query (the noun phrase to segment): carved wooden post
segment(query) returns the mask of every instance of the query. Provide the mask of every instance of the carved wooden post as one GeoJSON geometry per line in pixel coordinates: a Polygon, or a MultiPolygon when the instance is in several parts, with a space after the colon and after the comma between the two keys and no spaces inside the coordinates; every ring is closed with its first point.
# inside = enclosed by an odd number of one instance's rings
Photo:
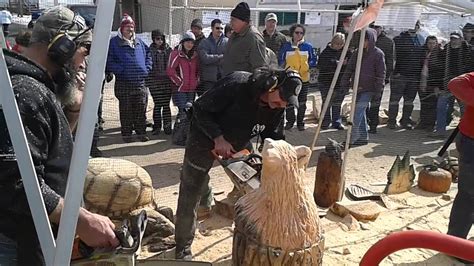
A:
{"type": "Polygon", "coordinates": [[[326,146],[326,150],[319,155],[316,173],[316,176],[314,192],[314,198],[317,205],[321,207],[330,207],[334,203],[341,200],[339,193],[343,184],[341,176],[342,157],[341,156],[342,150],[340,144],[330,139],[330,143],[326,146]]]}

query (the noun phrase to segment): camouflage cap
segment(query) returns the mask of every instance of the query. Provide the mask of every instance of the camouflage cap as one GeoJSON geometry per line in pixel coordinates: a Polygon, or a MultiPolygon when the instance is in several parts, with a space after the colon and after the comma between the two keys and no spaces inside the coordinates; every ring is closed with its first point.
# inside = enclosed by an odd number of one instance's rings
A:
{"type": "MultiPolygon", "coordinates": [[[[74,38],[84,32],[87,28],[84,18],[78,14],[67,8],[62,6],[56,6],[46,10],[40,17],[39,17],[34,26],[31,38],[31,43],[49,43],[60,33],[67,33],[70,37],[74,38]]],[[[92,40],[92,34],[88,31],[80,36],[76,43],[90,41],[92,40]]]]}

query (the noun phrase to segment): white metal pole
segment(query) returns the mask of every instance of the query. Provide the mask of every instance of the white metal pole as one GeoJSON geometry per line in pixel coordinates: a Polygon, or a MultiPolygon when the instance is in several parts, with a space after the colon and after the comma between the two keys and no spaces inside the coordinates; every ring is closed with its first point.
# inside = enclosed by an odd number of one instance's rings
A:
{"type": "Polygon", "coordinates": [[[301,21],[301,9],[302,11],[301,4],[301,0],[297,0],[298,11],[297,18],[297,23],[301,23],[299,24],[303,23],[301,21]]]}
{"type": "Polygon", "coordinates": [[[19,169],[33,220],[38,236],[45,261],[50,266],[54,257],[55,243],[49,220],[34,166],[31,156],[30,151],[16,101],[3,52],[1,49],[0,68],[0,79],[2,82],[2,86],[0,86],[0,103],[2,106],[7,126],[16,156],[19,169]]]}
{"type": "Polygon", "coordinates": [[[345,151],[343,157],[341,169],[341,173],[342,185],[339,192],[339,199],[343,199],[342,198],[344,192],[345,184],[345,171],[349,150],[350,141],[351,137],[351,133],[353,129],[353,124],[355,113],[357,96],[360,76],[360,72],[363,53],[363,49],[365,40],[365,33],[367,29],[366,25],[361,31],[359,42],[357,60],[354,78],[353,86],[352,105],[351,103],[350,123],[348,123],[349,126],[347,132],[345,147],[345,151]]]}
{"type": "Polygon", "coordinates": [[[172,4],[173,0],[169,0],[169,23],[168,27],[169,41],[169,45],[171,45],[172,29],[172,24],[173,20],[172,18],[173,6],[172,4]]]}
{"type": "Polygon", "coordinates": [[[326,113],[335,88],[335,86],[339,77],[341,69],[349,47],[351,39],[352,39],[355,27],[357,23],[358,19],[354,19],[352,23],[342,52],[334,75],[329,89],[328,94],[322,108],[320,115],[320,120],[317,127],[313,140],[311,144],[311,150],[313,151],[315,145],[320,133],[322,125],[322,120],[326,113]]]}
{"type": "Polygon", "coordinates": [[[84,97],[80,112],[75,145],[73,152],[66,191],[64,205],[62,212],[58,234],[58,243],[54,261],[54,265],[61,266],[70,264],[70,260],[73,242],[83,190],[94,128],[97,118],[97,112],[100,96],[100,90],[103,79],[109,44],[110,30],[112,25],[113,13],[109,11],[115,9],[115,0],[101,0],[98,4],[97,13],[90,56],[89,66],[84,93],[84,97]]]}

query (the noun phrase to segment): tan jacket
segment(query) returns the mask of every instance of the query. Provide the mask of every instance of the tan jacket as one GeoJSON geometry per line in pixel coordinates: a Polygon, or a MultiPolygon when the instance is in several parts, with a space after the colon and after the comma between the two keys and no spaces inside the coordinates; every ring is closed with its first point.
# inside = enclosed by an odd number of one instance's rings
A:
{"type": "Polygon", "coordinates": [[[225,75],[235,71],[244,71],[251,72],[256,68],[266,65],[266,47],[262,36],[255,27],[250,26],[241,33],[233,33],[227,45],[227,48],[224,54],[223,70],[225,75]]]}

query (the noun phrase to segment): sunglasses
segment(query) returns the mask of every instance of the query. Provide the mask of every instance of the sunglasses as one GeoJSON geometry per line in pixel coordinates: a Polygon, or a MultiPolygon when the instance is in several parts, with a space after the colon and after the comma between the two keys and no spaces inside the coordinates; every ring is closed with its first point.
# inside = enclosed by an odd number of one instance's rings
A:
{"type": "Polygon", "coordinates": [[[294,33],[299,35],[303,35],[305,33],[301,31],[295,31],[294,33]]]}
{"type": "Polygon", "coordinates": [[[216,30],[223,30],[225,28],[221,27],[215,27],[216,30]]]}

